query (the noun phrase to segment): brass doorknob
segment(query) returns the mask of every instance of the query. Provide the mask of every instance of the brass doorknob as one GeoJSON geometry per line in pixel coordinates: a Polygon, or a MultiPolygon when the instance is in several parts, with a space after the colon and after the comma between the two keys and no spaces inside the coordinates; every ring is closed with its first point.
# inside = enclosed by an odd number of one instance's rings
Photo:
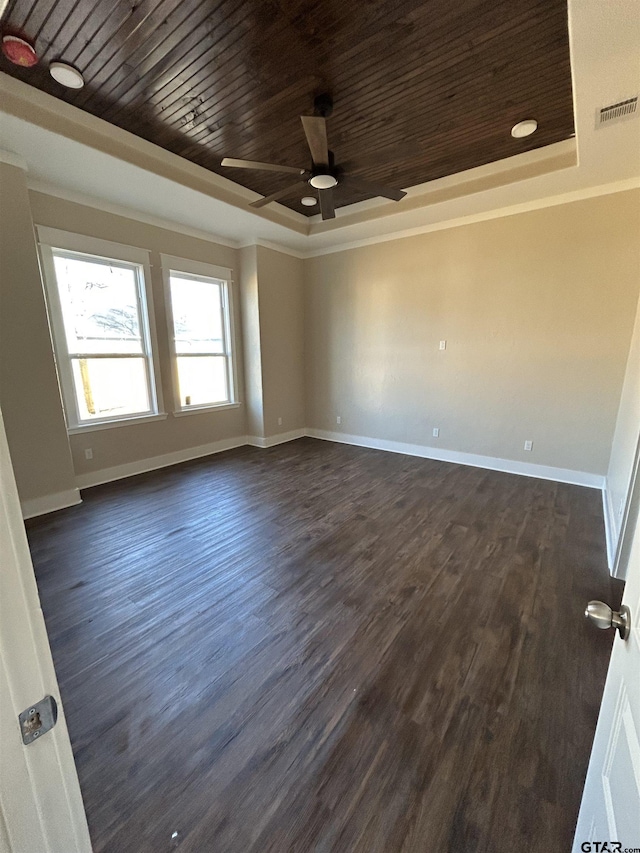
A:
{"type": "Polygon", "coordinates": [[[622,605],[619,612],[613,611],[611,607],[600,601],[594,600],[589,602],[585,611],[585,616],[600,629],[615,628],[619,631],[620,636],[624,641],[628,638],[630,631],[630,613],[629,609],[626,605],[622,605]]]}

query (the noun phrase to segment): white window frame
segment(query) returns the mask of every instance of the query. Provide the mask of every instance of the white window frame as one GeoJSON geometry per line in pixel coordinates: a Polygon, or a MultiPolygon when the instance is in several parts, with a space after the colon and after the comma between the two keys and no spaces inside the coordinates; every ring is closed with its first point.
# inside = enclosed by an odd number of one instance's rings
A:
{"type": "MultiPolygon", "coordinates": [[[[235,334],[235,320],[232,269],[168,255],[161,254],[161,262],[163,278],[172,374],[173,406],[173,417],[240,407],[241,403],[238,398],[237,353],[235,334]],[[176,353],[174,323],[170,281],[171,274],[208,280],[221,284],[222,310],[223,317],[224,355],[226,359],[229,400],[224,402],[184,406],[180,400],[178,368],[177,358],[183,354],[176,353]]],[[[210,352],[201,355],[212,355],[210,352]]]]}
{"type": "Polygon", "coordinates": [[[67,430],[69,434],[165,419],[167,415],[164,411],[162,395],[157,366],[157,355],[158,350],[151,285],[151,267],[147,250],[38,225],[37,231],[45,292],[55,356],[67,424],[67,430]],[[150,410],[145,412],[94,419],[83,419],[79,416],[74,382],[54,264],[54,251],[101,261],[109,261],[137,267],[138,312],[146,371],[150,410]]]}

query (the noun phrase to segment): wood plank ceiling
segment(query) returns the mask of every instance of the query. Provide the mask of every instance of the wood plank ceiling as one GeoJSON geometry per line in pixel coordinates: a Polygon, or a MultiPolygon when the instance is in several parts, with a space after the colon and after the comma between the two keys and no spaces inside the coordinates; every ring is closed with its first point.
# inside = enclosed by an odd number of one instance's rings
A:
{"type": "MultiPolygon", "coordinates": [[[[310,157],[298,115],[313,113],[313,96],[328,90],[336,105],[328,124],[329,142],[337,163],[349,174],[402,189],[569,138],[574,132],[566,0],[252,0],[10,0],[2,19],[2,33],[22,34],[35,44],[40,62],[31,69],[19,68],[1,57],[0,70],[264,195],[291,184],[291,176],[224,168],[219,165],[223,156],[309,167],[310,157]],[[83,73],[87,85],[79,92],[63,88],[50,77],[47,64],[54,59],[70,63],[83,73]],[[534,136],[516,141],[509,133],[513,124],[531,116],[540,124],[534,136]]],[[[335,193],[336,208],[362,200],[364,195],[339,185],[335,193]]],[[[281,201],[290,208],[309,215],[318,211],[301,206],[299,195],[281,201]]]]}

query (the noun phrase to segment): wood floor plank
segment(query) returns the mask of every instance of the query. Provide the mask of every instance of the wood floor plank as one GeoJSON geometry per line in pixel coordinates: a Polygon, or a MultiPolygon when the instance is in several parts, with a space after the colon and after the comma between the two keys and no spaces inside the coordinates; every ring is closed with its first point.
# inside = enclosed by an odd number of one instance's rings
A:
{"type": "Polygon", "coordinates": [[[416,853],[435,849],[454,853],[533,853],[569,849],[612,640],[585,623],[582,612],[589,597],[620,603],[621,587],[606,571],[600,494],[596,490],[307,439],[268,449],[244,448],[85,491],[83,504],[27,523],[28,535],[95,849],[107,853],[220,851],[224,853],[416,853]]]}

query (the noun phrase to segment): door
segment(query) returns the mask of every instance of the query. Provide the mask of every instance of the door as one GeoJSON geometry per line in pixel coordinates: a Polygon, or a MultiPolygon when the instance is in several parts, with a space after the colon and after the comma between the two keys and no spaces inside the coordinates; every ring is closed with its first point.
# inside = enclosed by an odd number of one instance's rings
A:
{"type": "Polygon", "coordinates": [[[2,768],[0,779],[0,853],[90,853],[91,847],[77,775],[55,674],[26,538],[2,417],[0,411],[0,555],[2,566],[0,573],[0,752],[2,768]],[[46,695],[52,695],[58,704],[58,720],[53,729],[27,746],[23,745],[18,715],[46,695]]]}
{"type": "Polygon", "coordinates": [[[631,634],[626,641],[616,636],[604,691],[573,847],[573,853],[606,853],[612,851],[640,850],[640,517],[640,478],[636,469],[627,518],[626,533],[620,550],[628,553],[629,557],[623,602],[630,610],[631,634]]]}

